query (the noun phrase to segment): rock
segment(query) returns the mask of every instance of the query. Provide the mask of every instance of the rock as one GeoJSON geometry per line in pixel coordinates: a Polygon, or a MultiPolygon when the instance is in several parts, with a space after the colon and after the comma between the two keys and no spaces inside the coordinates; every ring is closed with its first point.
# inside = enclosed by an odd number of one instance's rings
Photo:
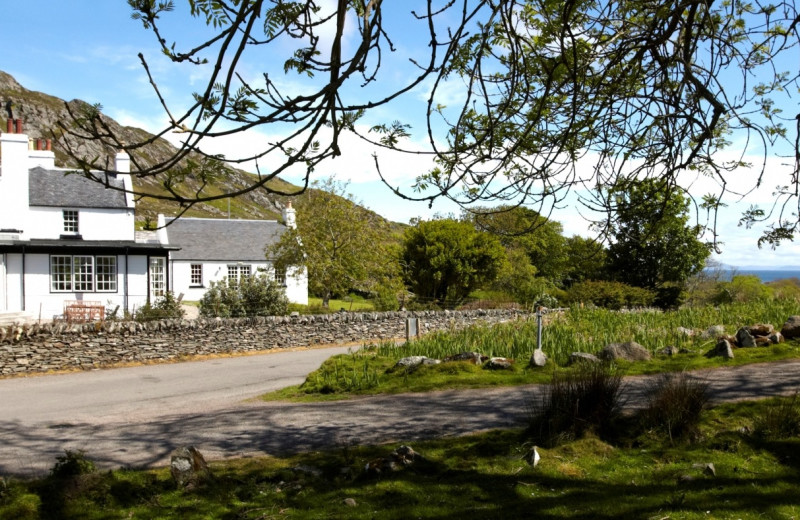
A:
{"type": "Polygon", "coordinates": [[[586,363],[599,363],[600,359],[596,356],[592,354],[588,353],[580,352],[574,352],[570,354],[569,363],[570,365],[581,362],[586,363]]]}
{"type": "Polygon", "coordinates": [[[484,367],[485,369],[496,370],[506,370],[511,369],[513,364],[514,364],[514,360],[506,358],[500,357],[494,357],[490,358],[484,367]]]}
{"type": "Polygon", "coordinates": [[[210,470],[202,454],[193,446],[179,448],[174,451],[171,457],[170,470],[173,479],[179,488],[196,485],[201,481],[211,476],[210,470]]]}
{"type": "Polygon", "coordinates": [[[659,351],[660,354],[665,355],[670,357],[678,354],[681,351],[675,346],[667,346],[665,347],[659,351]]]}
{"type": "Polygon", "coordinates": [[[756,346],[755,340],[748,330],[748,329],[743,327],[738,330],[736,334],[736,343],[739,347],[744,348],[748,348],[756,346]]]}
{"type": "Polygon", "coordinates": [[[598,357],[607,361],[612,361],[622,359],[629,361],[647,361],[651,359],[651,353],[641,345],[635,342],[627,342],[625,343],[612,343],[603,348],[598,357]]]}
{"type": "Polygon", "coordinates": [[[489,359],[488,356],[483,355],[477,352],[463,352],[450,356],[443,359],[444,362],[451,362],[466,361],[476,365],[480,365],[489,359]]]}
{"type": "Polygon", "coordinates": [[[405,445],[401,445],[386,457],[372,460],[365,465],[365,472],[370,475],[379,475],[400,470],[403,467],[411,465],[419,460],[425,459],[410,447],[405,445]]]}
{"type": "Polygon", "coordinates": [[[322,470],[318,468],[310,466],[304,465],[300,465],[292,468],[292,471],[299,474],[303,474],[308,475],[315,478],[321,478],[323,474],[322,470]]]}
{"type": "Polygon", "coordinates": [[[715,467],[713,463],[706,463],[704,464],[693,464],[692,468],[698,469],[702,469],[704,474],[712,476],[716,476],[716,472],[715,467]]]}
{"type": "Polygon", "coordinates": [[[795,315],[789,317],[783,326],[780,332],[785,339],[791,339],[800,337],[800,315],[795,315]]]}
{"type": "Polygon", "coordinates": [[[542,350],[536,349],[531,356],[530,361],[530,366],[539,367],[545,367],[547,360],[547,356],[542,350]]]}
{"type": "Polygon", "coordinates": [[[770,324],[757,324],[745,328],[753,336],[768,336],[774,332],[775,332],[774,326],[770,324]]]}
{"type": "Polygon", "coordinates": [[[765,347],[769,346],[773,343],[772,342],[768,337],[762,336],[755,336],[754,339],[756,346],[761,347],[765,347]]]}
{"type": "Polygon", "coordinates": [[[718,356],[722,357],[726,359],[733,359],[734,355],[733,350],[731,344],[727,339],[721,338],[717,343],[715,347],[709,351],[705,356],[710,358],[718,356]]]}
{"type": "Polygon", "coordinates": [[[357,505],[357,503],[355,499],[351,498],[346,498],[343,500],[343,504],[349,507],[356,507],[357,505]]]}
{"type": "Polygon", "coordinates": [[[677,327],[676,332],[680,335],[689,338],[693,337],[695,335],[695,331],[694,330],[683,327],[677,327]]]}
{"type": "Polygon", "coordinates": [[[714,325],[707,329],[702,333],[702,337],[706,338],[715,338],[720,336],[725,333],[725,329],[723,325],[714,325]]]}
{"type": "Polygon", "coordinates": [[[783,335],[779,332],[775,331],[777,332],[775,332],[768,336],[768,338],[772,344],[779,344],[783,342],[784,340],[783,335]]]}
{"type": "Polygon", "coordinates": [[[536,467],[541,459],[539,452],[538,454],[537,446],[533,446],[531,450],[525,455],[525,459],[531,466],[536,467]]]}
{"type": "Polygon", "coordinates": [[[395,367],[404,367],[409,368],[416,367],[420,365],[427,365],[438,364],[442,362],[437,359],[429,358],[425,356],[410,356],[401,359],[396,362],[395,367]]]}

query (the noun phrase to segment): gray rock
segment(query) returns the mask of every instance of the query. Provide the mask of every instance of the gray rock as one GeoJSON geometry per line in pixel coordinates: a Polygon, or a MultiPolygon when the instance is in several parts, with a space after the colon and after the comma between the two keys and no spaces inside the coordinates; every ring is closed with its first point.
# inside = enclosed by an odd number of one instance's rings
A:
{"type": "Polygon", "coordinates": [[[665,347],[659,351],[660,354],[665,355],[670,357],[678,354],[681,351],[675,346],[671,346],[671,345],[665,347]]]}
{"type": "Polygon", "coordinates": [[[756,324],[751,326],[746,327],[749,333],[753,336],[768,336],[774,332],[775,332],[774,326],[770,324],[756,324]]]}
{"type": "Polygon", "coordinates": [[[780,331],[784,338],[791,339],[800,337],[800,315],[795,315],[789,317],[785,323],[780,331]]]}
{"type": "Polygon", "coordinates": [[[703,332],[702,336],[705,338],[715,338],[720,336],[725,333],[725,329],[723,325],[715,325],[710,327],[703,332]]]}
{"type": "Polygon", "coordinates": [[[625,343],[612,343],[603,348],[598,357],[607,361],[612,361],[622,359],[629,361],[647,361],[651,359],[651,353],[641,345],[635,342],[627,342],[625,343]]]}
{"type": "Polygon", "coordinates": [[[719,356],[728,359],[733,359],[734,355],[732,347],[730,343],[727,339],[722,338],[717,342],[716,346],[707,353],[706,352],[706,357],[715,357],[719,356]]]}
{"type": "Polygon", "coordinates": [[[357,505],[357,503],[355,499],[351,498],[346,498],[343,500],[343,504],[349,507],[356,507],[357,505]]]}
{"type": "Polygon", "coordinates": [[[514,364],[514,360],[506,358],[500,357],[493,357],[488,360],[484,367],[485,369],[496,370],[506,370],[511,369],[513,364],[514,364]]]}
{"type": "Polygon", "coordinates": [[[429,358],[425,356],[410,356],[401,359],[396,362],[395,367],[404,367],[408,368],[415,367],[421,365],[427,365],[438,364],[442,362],[437,359],[429,358]]]}
{"type": "Polygon", "coordinates": [[[211,476],[210,470],[202,454],[193,446],[189,446],[176,449],[171,456],[170,467],[170,471],[173,479],[179,488],[196,485],[201,481],[211,476]]]}
{"type": "Polygon", "coordinates": [[[462,352],[451,356],[449,356],[443,359],[444,362],[451,362],[466,361],[473,364],[478,365],[482,364],[488,360],[488,356],[483,355],[477,352],[462,352]]]}
{"type": "Polygon", "coordinates": [[[676,332],[680,335],[686,337],[692,337],[695,335],[695,331],[691,329],[683,327],[677,327],[676,332]]]}
{"type": "Polygon", "coordinates": [[[588,353],[580,352],[574,352],[570,354],[569,363],[570,365],[583,362],[584,363],[599,363],[600,359],[596,356],[592,354],[588,353]]]}
{"type": "Polygon", "coordinates": [[[744,348],[748,348],[757,346],[755,340],[748,330],[748,329],[743,327],[738,330],[736,334],[736,342],[739,347],[744,348]]]}
{"type": "Polygon", "coordinates": [[[784,340],[783,335],[779,332],[776,331],[769,335],[768,338],[772,344],[779,344],[783,342],[784,340]]]}
{"type": "Polygon", "coordinates": [[[542,350],[536,349],[531,356],[530,361],[530,366],[539,367],[544,367],[547,362],[547,356],[542,350]]]}

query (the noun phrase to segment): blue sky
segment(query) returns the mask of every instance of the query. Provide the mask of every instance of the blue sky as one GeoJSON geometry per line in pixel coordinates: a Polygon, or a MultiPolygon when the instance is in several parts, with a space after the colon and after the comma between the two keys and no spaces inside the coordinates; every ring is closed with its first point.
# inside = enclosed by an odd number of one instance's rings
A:
{"type": "MultiPolygon", "coordinates": [[[[177,109],[191,103],[190,93],[203,86],[202,68],[172,65],[161,54],[152,35],[131,18],[127,3],[121,0],[40,0],[34,3],[3,1],[0,22],[0,46],[3,50],[0,69],[14,76],[23,86],[68,100],[76,98],[102,105],[105,113],[123,123],[155,132],[163,128],[167,121],[137,56],[140,51],[145,55],[169,104],[177,109]]],[[[770,204],[774,185],[786,183],[787,167],[779,160],[770,160],[764,187],[749,194],[743,202],[732,196],[725,200],[729,206],[720,213],[718,225],[723,253],[715,258],[725,264],[748,267],[800,269],[800,246],[789,242],[774,251],[755,247],[762,228],[747,230],[736,225],[741,212],[752,204],[770,204]]],[[[415,217],[428,218],[435,214],[459,213],[458,207],[446,201],[438,201],[429,209],[427,203],[408,202],[393,195],[377,178],[371,150],[353,138],[343,142],[343,155],[315,171],[319,177],[335,175],[339,180],[350,180],[350,191],[367,206],[390,219],[404,223],[415,217]]],[[[428,158],[379,152],[381,169],[391,182],[409,192],[415,178],[432,166],[428,158]]],[[[390,87],[405,81],[414,73],[407,60],[417,50],[426,48],[426,39],[396,38],[397,52],[387,59],[383,72],[390,87]]],[[[411,106],[419,107],[430,85],[423,85],[391,105],[377,111],[370,123],[405,118],[411,106]]],[[[256,61],[245,62],[242,73],[254,78],[263,70],[270,69],[272,78],[278,78],[287,89],[304,88],[293,76],[278,76],[275,71],[282,71],[282,62],[276,63],[263,53],[256,61]]],[[[567,234],[590,235],[587,222],[581,218],[572,203],[554,212],[553,218],[561,222],[567,234]]],[[[259,142],[270,137],[266,132],[255,132],[240,138],[209,144],[208,150],[234,155],[237,148],[258,146],[259,142]]],[[[198,25],[173,25],[168,26],[167,34],[198,40],[203,36],[198,25]]],[[[705,180],[686,177],[686,184],[694,195],[712,191],[705,180]]],[[[392,20],[402,30],[409,21],[410,4],[403,3],[403,7],[392,20]]],[[[743,172],[731,183],[743,192],[749,189],[753,173],[743,172]]],[[[186,11],[185,0],[176,0],[176,8],[186,11]]],[[[414,131],[423,131],[422,122],[412,122],[414,131]]],[[[383,86],[379,84],[368,92],[378,93],[383,86]]],[[[790,112],[797,113],[796,101],[790,112]]],[[[354,90],[351,95],[364,95],[354,90]]]]}

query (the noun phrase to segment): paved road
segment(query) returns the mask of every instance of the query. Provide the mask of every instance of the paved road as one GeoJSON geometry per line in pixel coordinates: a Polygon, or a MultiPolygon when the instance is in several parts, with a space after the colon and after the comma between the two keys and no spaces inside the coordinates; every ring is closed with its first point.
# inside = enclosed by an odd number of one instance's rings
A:
{"type": "MultiPolygon", "coordinates": [[[[345,349],[328,349],[188,363],[109,370],[96,372],[0,381],[0,401],[3,411],[0,427],[0,474],[40,475],[46,472],[64,449],[82,449],[103,468],[164,465],[175,448],[193,443],[210,459],[303,451],[359,443],[376,443],[456,435],[477,431],[521,425],[525,422],[529,402],[541,389],[535,386],[381,396],[326,403],[267,403],[245,400],[264,391],[302,381],[302,373],[316,368],[324,357],[345,349]],[[112,398],[112,387],[128,385],[132,403],[112,398]],[[187,381],[194,391],[178,390],[172,385],[178,377],[187,381]],[[34,387],[42,385],[44,394],[32,400],[27,397],[34,387]],[[207,391],[213,380],[218,380],[219,394],[207,391]],[[166,396],[153,391],[162,385],[166,390],[166,396]],[[246,379],[244,373],[254,373],[256,382],[246,379]],[[96,405],[83,400],[92,395],[96,405]]],[[[800,360],[701,372],[695,374],[711,383],[715,402],[792,393],[800,390],[800,360]]],[[[631,407],[641,402],[637,398],[648,379],[639,376],[625,381],[631,407]]]]}

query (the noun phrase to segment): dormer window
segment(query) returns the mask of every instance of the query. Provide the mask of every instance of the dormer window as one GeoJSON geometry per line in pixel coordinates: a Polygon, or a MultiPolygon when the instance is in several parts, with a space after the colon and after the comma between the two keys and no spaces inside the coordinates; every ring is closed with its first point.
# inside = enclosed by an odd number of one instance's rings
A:
{"type": "Polygon", "coordinates": [[[63,210],[63,229],[65,233],[70,233],[75,234],[79,233],[79,215],[77,210],[63,210]]]}

